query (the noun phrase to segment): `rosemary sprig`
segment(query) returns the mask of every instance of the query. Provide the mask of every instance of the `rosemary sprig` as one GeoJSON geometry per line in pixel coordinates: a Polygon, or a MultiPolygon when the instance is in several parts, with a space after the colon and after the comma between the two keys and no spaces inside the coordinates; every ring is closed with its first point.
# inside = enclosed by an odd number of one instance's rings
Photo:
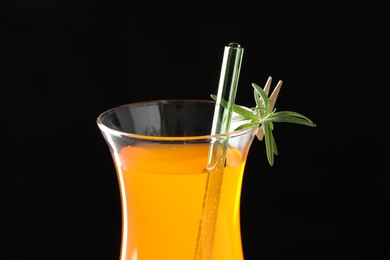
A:
{"type": "MultiPolygon", "coordinates": [[[[273,135],[274,123],[278,123],[282,122],[299,124],[314,127],[317,125],[311,120],[305,116],[299,113],[291,111],[283,111],[277,112],[276,109],[271,110],[271,100],[263,89],[255,83],[251,84],[254,89],[254,97],[256,104],[255,108],[250,108],[235,104],[233,106],[233,111],[239,115],[238,120],[246,122],[234,129],[234,130],[238,130],[249,127],[255,126],[257,125],[261,127],[264,133],[266,152],[268,161],[271,166],[274,164],[274,156],[278,154],[276,143],[273,135]]],[[[225,109],[227,105],[226,100],[222,100],[221,104],[225,109]]],[[[216,100],[216,95],[211,95],[212,99],[216,100]]]]}

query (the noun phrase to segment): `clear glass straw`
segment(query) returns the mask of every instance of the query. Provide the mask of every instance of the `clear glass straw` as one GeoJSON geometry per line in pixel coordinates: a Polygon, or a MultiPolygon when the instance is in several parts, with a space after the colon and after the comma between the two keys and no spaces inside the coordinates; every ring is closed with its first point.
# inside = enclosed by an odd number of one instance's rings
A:
{"type": "Polygon", "coordinates": [[[229,131],[232,114],[233,107],[235,100],[240,72],[243,53],[243,48],[237,43],[231,43],[225,47],[223,60],[218,89],[217,96],[216,104],[213,121],[213,126],[210,134],[215,134],[228,133],[229,131]],[[226,110],[221,104],[222,99],[226,100],[228,104],[226,110]]]}
{"type": "MultiPolygon", "coordinates": [[[[204,195],[202,209],[195,248],[194,259],[212,259],[214,244],[214,236],[219,204],[221,188],[228,144],[228,138],[221,143],[213,143],[210,148],[207,169],[208,175],[204,195]]],[[[243,48],[237,43],[231,43],[225,46],[217,95],[212,127],[211,134],[221,134],[229,132],[230,126],[237,89],[243,54],[243,48]],[[228,103],[226,108],[221,105],[223,99],[228,103]]]]}

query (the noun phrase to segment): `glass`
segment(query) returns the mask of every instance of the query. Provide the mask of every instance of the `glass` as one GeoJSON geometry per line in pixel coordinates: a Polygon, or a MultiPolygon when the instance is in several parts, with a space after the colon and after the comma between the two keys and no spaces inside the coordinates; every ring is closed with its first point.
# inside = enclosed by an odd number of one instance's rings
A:
{"type": "Polygon", "coordinates": [[[121,194],[122,216],[122,236],[120,260],[206,259],[237,260],[243,259],[240,225],[240,203],[242,179],[248,152],[258,127],[253,127],[218,135],[210,135],[215,107],[215,102],[202,100],[159,100],[129,104],[113,108],[99,115],[97,122],[111,153],[115,167],[121,194]]]}

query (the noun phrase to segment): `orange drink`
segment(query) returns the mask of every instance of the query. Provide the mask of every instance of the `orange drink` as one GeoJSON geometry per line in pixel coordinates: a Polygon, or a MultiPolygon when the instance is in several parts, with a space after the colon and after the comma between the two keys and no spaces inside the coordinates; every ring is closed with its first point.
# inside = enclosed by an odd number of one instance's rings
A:
{"type": "MultiPolygon", "coordinates": [[[[204,172],[209,148],[206,144],[167,145],[145,145],[123,148],[120,154],[122,165],[117,166],[122,177],[124,197],[128,222],[123,224],[131,228],[126,235],[126,255],[136,255],[141,259],[161,259],[162,255],[167,259],[193,259],[203,200],[208,175],[214,172],[204,172]]],[[[227,155],[227,166],[224,172],[224,178],[216,228],[215,246],[213,250],[216,259],[242,259],[240,232],[240,224],[239,213],[241,181],[245,162],[238,150],[229,149],[227,155]]]]}
{"type": "Polygon", "coordinates": [[[222,135],[208,136],[211,126],[214,103],[201,101],[182,101],[156,101],[123,106],[110,110],[99,117],[98,124],[109,146],[115,165],[121,194],[122,208],[122,233],[121,260],[191,260],[195,259],[218,260],[243,260],[240,227],[240,201],[241,187],[247,154],[256,131],[255,127],[222,135]],[[209,189],[211,176],[221,176],[220,187],[209,189]],[[210,155],[214,156],[211,161],[216,163],[210,164],[210,155]]]}

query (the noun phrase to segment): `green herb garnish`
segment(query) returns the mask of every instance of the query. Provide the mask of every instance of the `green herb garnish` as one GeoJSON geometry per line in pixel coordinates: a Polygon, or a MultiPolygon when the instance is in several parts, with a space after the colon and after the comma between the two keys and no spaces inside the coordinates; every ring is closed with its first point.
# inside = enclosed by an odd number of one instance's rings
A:
{"type": "MultiPolygon", "coordinates": [[[[268,99],[267,93],[261,87],[254,83],[252,83],[254,90],[254,96],[256,104],[255,108],[250,108],[235,104],[233,106],[233,111],[239,115],[238,120],[246,122],[236,128],[233,130],[238,130],[249,127],[259,125],[264,133],[266,152],[268,161],[271,166],[274,164],[274,155],[278,154],[276,143],[273,135],[274,123],[282,122],[299,124],[314,127],[317,125],[311,120],[305,116],[299,113],[291,111],[281,111],[277,112],[276,109],[273,109],[271,104],[272,100],[275,104],[275,100],[268,99]]],[[[226,100],[222,100],[221,105],[226,109],[228,104],[226,100]]],[[[212,99],[216,100],[216,95],[212,94],[212,99]]]]}

